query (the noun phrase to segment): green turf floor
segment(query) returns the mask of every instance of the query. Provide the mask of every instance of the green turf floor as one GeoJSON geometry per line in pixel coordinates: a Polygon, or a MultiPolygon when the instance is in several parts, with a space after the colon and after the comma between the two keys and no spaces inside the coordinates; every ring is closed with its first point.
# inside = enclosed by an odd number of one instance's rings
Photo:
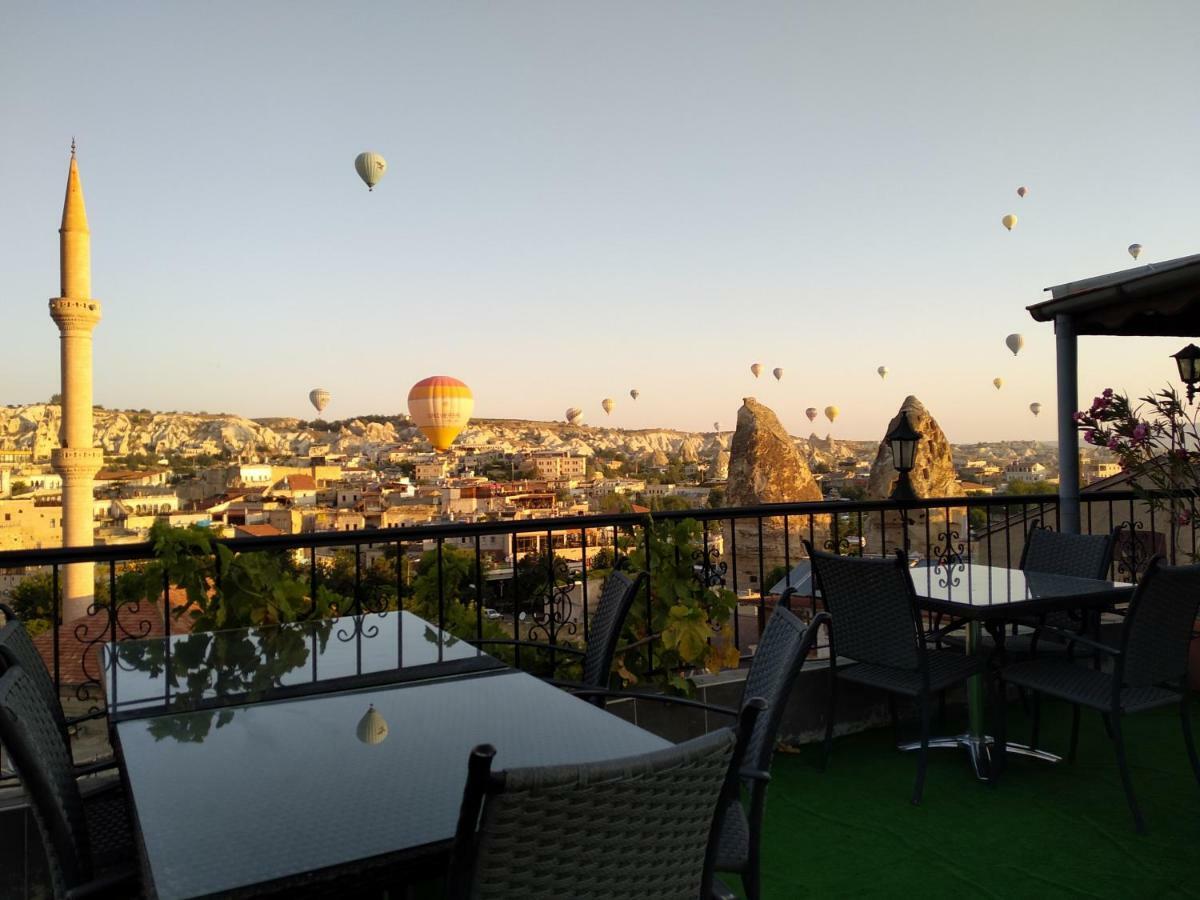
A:
{"type": "MultiPolygon", "coordinates": [[[[889,728],[836,739],[829,770],[819,770],[819,748],[807,745],[797,755],[776,754],[767,804],[763,862],[764,895],[775,898],[824,897],[1200,897],[1200,791],[1189,768],[1176,708],[1129,716],[1124,720],[1133,780],[1150,833],[1137,836],[1125,801],[1112,748],[1097,714],[1084,712],[1078,758],[1074,764],[1051,764],[1010,756],[1004,779],[994,788],[975,779],[961,751],[932,751],[922,806],[910,805],[916,757],[896,750],[889,728]]],[[[1043,707],[1043,747],[1065,753],[1070,707],[1046,701],[1043,707]]],[[[1020,741],[1027,737],[1028,721],[1015,704],[1009,719],[1009,740],[1020,741]]],[[[1200,730],[1200,703],[1195,703],[1192,719],[1200,730]]]]}

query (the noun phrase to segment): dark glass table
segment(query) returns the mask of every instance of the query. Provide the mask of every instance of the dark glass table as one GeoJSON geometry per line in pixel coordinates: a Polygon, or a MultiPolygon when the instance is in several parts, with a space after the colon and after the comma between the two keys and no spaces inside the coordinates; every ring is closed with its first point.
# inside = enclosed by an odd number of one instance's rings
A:
{"type": "MultiPolygon", "coordinates": [[[[966,621],[966,653],[976,653],[983,627],[994,639],[997,654],[1003,655],[1005,626],[1013,622],[1034,619],[1047,612],[1069,610],[1102,610],[1132,596],[1133,584],[963,563],[930,564],[913,568],[912,576],[919,603],[926,610],[966,621]]],[[[967,685],[969,728],[967,733],[930,739],[930,748],[966,748],[978,778],[989,778],[991,738],[985,728],[986,687],[983,674],[969,678],[967,685]]],[[[1016,743],[1006,742],[1007,752],[1053,762],[1061,760],[1057,755],[1016,743]]],[[[901,745],[906,750],[919,749],[919,741],[901,745]]]]}
{"type": "MultiPolygon", "coordinates": [[[[354,893],[347,883],[338,888],[337,873],[359,874],[375,865],[442,866],[454,835],[470,749],[483,742],[497,747],[496,767],[578,763],[644,753],[668,746],[668,742],[523,672],[493,668],[471,673],[182,712],[165,711],[117,720],[112,730],[124,766],[141,847],[147,894],[161,898],[243,895],[258,889],[300,887],[326,875],[331,895],[354,893]]],[[[538,865],[535,853],[519,864],[538,865]]]]}
{"type": "Polygon", "coordinates": [[[103,647],[105,701],[112,720],[282,698],[504,668],[504,663],[408,612],[390,612],[257,628],[175,635],[170,637],[123,641],[103,647]]]}

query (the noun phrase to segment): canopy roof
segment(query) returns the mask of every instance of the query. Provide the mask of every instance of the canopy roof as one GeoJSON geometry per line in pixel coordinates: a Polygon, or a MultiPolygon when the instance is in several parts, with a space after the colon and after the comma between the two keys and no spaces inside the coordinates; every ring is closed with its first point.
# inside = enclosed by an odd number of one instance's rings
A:
{"type": "Polygon", "coordinates": [[[1086,335],[1123,335],[1200,337],[1200,254],[1184,257],[1049,287],[1052,298],[1027,307],[1035,321],[1053,321],[1057,315],[1067,315],[1074,320],[1076,333],[1086,335]]]}

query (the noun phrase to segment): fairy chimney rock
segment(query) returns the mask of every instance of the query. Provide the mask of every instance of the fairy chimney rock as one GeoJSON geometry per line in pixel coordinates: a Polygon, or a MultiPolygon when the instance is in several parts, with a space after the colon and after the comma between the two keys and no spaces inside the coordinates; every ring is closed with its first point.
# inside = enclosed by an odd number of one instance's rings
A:
{"type": "Polygon", "coordinates": [[[729,480],[725,490],[725,499],[732,506],[754,506],[761,503],[782,503],[821,499],[821,492],[808,467],[775,413],[752,397],[746,397],[738,411],[737,424],[729,454],[729,480]]]}
{"type": "Polygon", "coordinates": [[[911,425],[922,436],[915,449],[914,465],[909,477],[917,497],[933,497],[964,496],[953,464],[951,447],[938,423],[916,397],[910,395],[905,400],[896,416],[889,422],[871,468],[867,493],[870,498],[889,498],[899,474],[892,464],[891,448],[885,437],[899,422],[902,415],[907,412],[911,425]]]}

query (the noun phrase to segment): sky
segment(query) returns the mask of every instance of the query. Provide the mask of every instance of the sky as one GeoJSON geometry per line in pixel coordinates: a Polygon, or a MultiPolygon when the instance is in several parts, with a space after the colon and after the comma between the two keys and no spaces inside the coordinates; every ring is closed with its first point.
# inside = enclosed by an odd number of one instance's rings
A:
{"type": "MultiPolygon", "coordinates": [[[[982,2],[733,3],[696,0],[327,3],[257,2],[5,4],[0,10],[0,293],[5,311],[0,403],[40,402],[58,389],[58,339],[45,302],[58,291],[57,237],[71,138],[75,136],[92,235],[93,289],[105,315],[95,332],[95,401],[105,406],[311,417],[306,395],[316,385],[333,392],[327,418],[404,411],[409,386],[429,374],[453,374],[473,387],[477,416],[552,419],[578,404],[589,423],[624,427],[733,428],[742,396],[768,403],[793,433],[809,434],[805,407],[840,406],[834,437],[877,440],[906,395],[918,395],[954,442],[1055,437],[1054,333],[1025,312],[1047,286],[1133,266],[1125,247],[1143,243],[1142,264],[1200,252],[1200,3],[1085,0],[982,2]],[[373,193],[354,174],[356,153],[381,152],[390,169],[373,193]],[[1010,331],[1026,335],[1019,358],[1003,346],[1010,331]],[[1011,234],[999,224],[1006,212],[1020,217],[1011,234]]],[[[1081,338],[1080,405],[1107,385],[1139,395],[1167,384],[1181,339],[1081,338]]]]}

